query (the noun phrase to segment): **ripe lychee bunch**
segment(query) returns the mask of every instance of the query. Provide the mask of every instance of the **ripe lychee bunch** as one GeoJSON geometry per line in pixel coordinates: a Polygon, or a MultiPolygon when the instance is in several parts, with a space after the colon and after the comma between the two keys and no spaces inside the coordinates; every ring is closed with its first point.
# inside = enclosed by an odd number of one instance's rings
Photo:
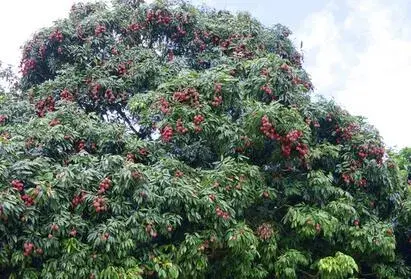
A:
{"type": "Polygon", "coordinates": [[[263,68],[262,70],[261,68],[260,74],[266,77],[270,76],[269,75],[269,70],[267,68],[263,68]]]}
{"type": "Polygon", "coordinates": [[[34,249],[34,244],[30,242],[27,242],[23,244],[24,251],[23,255],[27,257],[31,255],[34,249]]]}
{"type": "Polygon", "coordinates": [[[194,106],[198,106],[199,104],[199,98],[200,94],[199,93],[196,89],[192,88],[188,88],[181,91],[178,91],[173,93],[173,100],[182,103],[187,103],[190,105],[194,106]]]}
{"type": "Polygon", "coordinates": [[[69,233],[69,236],[74,237],[76,237],[77,233],[77,230],[73,228],[69,233]]]}
{"type": "Polygon", "coordinates": [[[365,144],[360,146],[356,149],[358,150],[357,154],[360,160],[361,161],[362,161],[367,158],[370,159],[375,159],[379,165],[380,163],[381,165],[385,152],[385,151],[384,147],[378,146],[371,144],[365,144]]]}
{"type": "Polygon", "coordinates": [[[101,240],[105,241],[109,239],[110,235],[108,232],[105,233],[101,235],[101,240]]]}
{"type": "Polygon", "coordinates": [[[42,60],[44,60],[46,55],[47,46],[44,44],[42,44],[39,48],[38,53],[40,56],[42,60]]]}
{"type": "Polygon", "coordinates": [[[214,86],[214,91],[216,94],[220,94],[222,90],[222,84],[220,83],[215,83],[214,86]]]}
{"type": "Polygon", "coordinates": [[[161,131],[161,137],[164,142],[168,142],[171,141],[171,140],[173,136],[173,129],[170,125],[166,125],[161,131]]]}
{"type": "Polygon", "coordinates": [[[262,86],[261,87],[260,89],[266,93],[268,95],[272,95],[272,90],[268,84],[266,84],[262,86]]]}
{"type": "Polygon", "coordinates": [[[367,184],[367,180],[364,178],[360,179],[358,182],[357,180],[357,185],[360,187],[365,187],[367,184]]]}
{"type": "Polygon", "coordinates": [[[122,63],[118,65],[117,71],[120,76],[122,76],[126,74],[127,72],[126,64],[122,63]]]}
{"type": "Polygon", "coordinates": [[[62,42],[64,37],[63,36],[62,32],[59,30],[58,29],[54,30],[50,35],[49,38],[51,41],[55,41],[60,43],[62,42]]]}
{"type": "Polygon", "coordinates": [[[169,102],[163,97],[161,98],[160,98],[159,102],[160,110],[163,114],[167,114],[170,113],[171,109],[169,102]]]}
{"type": "Polygon", "coordinates": [[[105,99],[110,103],[111,103],[115,102],[116,98],[114,95],[112,90],[111,89],[107,89],[105,93],[105,99]]]}
{"type": "Polygon", "coordinates": [[[136,156],[134,154],[130,153],[129,152],[126,156],[126,160],[130,162],[135,162],[136,160],[136,156]]]}
{"type": "Polygon", "coordinates": [[[204,116],[200,115],[195,115],[193,121],[194,125],[200,125],[204,120],[205,119],[204,116]]]}
{"type": "Polygon", "coordinates": [[[174,51],[171,49],[170,48],[167,54],[167,61],[171,62],[172,61],[173,61],[175,56],[174,55],[174,51]]]}
{"type": "Polygon", "coordinates": [[[102,86],[98,83],[95,83],[91,85],[91,89],[90,94],[92,99],[94,100],[98,100],[99,98],[99,91],[100,91],[102,86]]]}
{"type": "Polygon", "coordinates": [[[224,219],[224,220],[228,220],[230,217],[230,216],[229,212],[223,210],[219,207],[217,206],[215,210],[217,216],[224,219]]]}
{"type": "Polygon", "coordinates": [[[260,130],[266,137],[272,140],[276,140],[280,139],[280,135],[276,132],[267,115],[264,115],[261,119],[261,123],[260,130]]]}
{"type": "Polygon", "coordinates": [[[85,149],[86,145],[86,144],[85,140],[79,140],[77,144],[77,151],[79,152],[85,149]]]}
{"type": "Polygon", "coordinates": [[[221,105],[223,101],[223,97],[221,96],[214,96],[213,101],[212,100],[211,104],[213,107],[217,107],[221,105]]]}
{"type": "Polygon", "coordinates": [[[100,182],[99,187],[98,194],[102,194],[110,188],[112,184],[111,180],[109,178],[105,178],[100,182]]]}
{"type": "Polygon", "coordinates": [[[184,127],[184,126],[183,122],[181,118],[179,118],[176,123],[176,131],[181,134],[184,134],[188,132],[188,128],[184,127]]]}
{"type": "Polygon", "coordinates": [[[80,194],[74,196],[74,198],[72,200],[72,204],[73,208],[75,208],[85,200],[86,194],[85,192],[81,192],[80,194]]]}
{"type": "Polygon", "coordinates": [[[283,63],[280,67],[281,70],[286,72],[290,72],[291,70],[291,68],[285,63],[283,63]]]}
{"type": "Polygon", "coordinates": [[[354,181],[352,177],[349,173],[343,173],[341,176],[345,184],[349,184],[353,182],[354,181]]]}
{"type": "Polygon", "coordinates": [[[307,145],[302,143],[298,143],[296,147],[294,148],[299,152],[299,156],[301,159],[305,158],[308,154],[309,153],[309,149],[307,145]]]}
{"type": "Polygon", "coordinates": [[[65,88],[60,94],[60,98],[63,99],[67,101],[72,101],[74,100],[74,96],[71,94],[67,88],[65,88]]]}
{"type": "Polygon", "coordinates": [[[53,127],[61,124],[60,120],[56,118],[52,119],[49,123],[49,126],[53,127]]]}
{"type": "Polygon", "coordinates": [[[291,145],[288,143],[283,143],[281,147],[282,155],[287,158],[290,157],[292,149],[291,145]]]}
{"type": "Polygon", "coordinates": [[[24,202],[26,206],[30,206],[34,205],[34,201],[33,197],[30,196],[26,194],[22,195],[21,197],[24,202]]]}
{"type": "Polygon", "coordinates": [[[20,192],[22,192],[24,189],[24,183],[22,181],[18,180],[13,180],[11,183],[13,188],[20,192]]]}
{"type": "Polygon", "coordinates": [[[35,106],[37,115],[40,117],[44,117],[46,113],[47,112],[51,112],[55,110],[55,101],[53,97],[49,96],[46,99],[38,101],[35,106]]]}
{"type": "Polygon", "coordinates": [[[8,117],[7,115],[1,114],[0,115],[0,124],[4,124],[6,121],[8,117]]]}
{"type": "Polygon", "coordinates": [[[20,66],[21,70],[23,76],[27,76],[31,70],[35,69],[37,63],[35,59],[23,59],[20,66]]]}
{"type": "Polygon", "coordinates": [[[263,223],[257,228],[257,232],[256,233],[259,238],[263,240],[267,240],[271,238],[274,232],[272,227],[271,224],[267,223],[263,223]]]}
{"type": "Polygon", "coordinates": [[[133,23],[131,24],[127,27],[127,31],[128,30],[131,32],[135,32],[140,30],[144,28],[143,26],[137,23],[133,23]]]}
{"type": "Polygon", "coordinates": [[[58,231],[59,230],[59,226],[56,224],[52,224],[50,228],[51,228],[52,231],[58,231]]]}
{"type": "Polygon", "coordinates": [[[182,171],[178,170],[176,170],[174,176],[178,178],[185,176],[184,175],[184,173],[182,171]]]}
{"type": "Polygon", "coordinates": [[[105,25],[101,24],[97,24],[99,25],[96,25],[95,30],[95,36],[97,36],[97,37],[106,32],[106,28],[105,25]]]}
{"type": "Polygon", "coordinates": [[[293,130],[289,132],[286,136],[287,141],[290,141],[288,142],[294,143],[300,139],[303,135],[302,131],[298,130],[293,130]]]}
{"type": "Polygon", "coordinates": [[[347,127],[342,127],[336,126],[335,133],[336,131],[337,140],[336,138],[337,143],[341,143],[343,141],[347,141],[351,140],[354,134],[359,131],[359,127],[358,124],[354,123],[350,123],[347,127]]]}
{"type": "Polygon", "coordinates": [[[155,230],[154,225],[150,223],[146,225],[145,230],[151,237],[156,238],[158,234],[157,233],[155,230]]]}
{"type": "Polygon", "coordinates": [[[143,174],[141,172],[137,171],[133,171],[131,174],[131,175],[133,178],[133,179],[137,180],[141,180],[143,178],[143,174]]]}
{"type": "Polygon", "coordinates": [[[107,211],[107,207],[106,202],[103,197],[96,197],[93,202],[93,206],[95,210],[97,213],[107,211]]]}
{"type": "Polygon", "coordinates": [[[143,148],[139,148],[138,151],[139,155],[144,157],[148,155],[148,153],[149,153],[147,149],[143,148]]]}

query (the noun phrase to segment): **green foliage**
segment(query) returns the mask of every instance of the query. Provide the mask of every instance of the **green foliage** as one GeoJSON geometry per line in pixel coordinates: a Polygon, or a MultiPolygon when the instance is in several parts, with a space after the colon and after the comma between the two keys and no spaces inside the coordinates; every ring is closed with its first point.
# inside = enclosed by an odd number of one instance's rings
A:
{"type": "MultiPolygon", "coordinates": [[[[280,24],[268,29],[246,13],[237,14],[198,8],[184,2],[158,1],[151,5],[138,1],[115,1],[110,7],[100,3],[75,5],[67,18],[39,31],[25,46],[23,54],[21,88],[1,96],[0,111],[0,273],[7,278],[343,278],[350,276],[388,278],[406,278],[410,276],[408,250],[411,205],[407,188],[395,163],[388,157],[377,131],[361,118],[352,116],[331,101],[309,99],[312,86],[309,77],[302,67],[302,57],[288,38],[291,32],[280,24]]],[[[404,171],[405,161],[399,161],[400,168],[404,171]]]]}
{"type": "Polygon", "coordinates": [[[336,252],[335,257],[328,257],[321,259],[318,263],[318,267],[321,278],[348,278],[346,277],[352,275],[356,272],[358,272],[358,267],[353,258],[340,252],[336,252]]]}

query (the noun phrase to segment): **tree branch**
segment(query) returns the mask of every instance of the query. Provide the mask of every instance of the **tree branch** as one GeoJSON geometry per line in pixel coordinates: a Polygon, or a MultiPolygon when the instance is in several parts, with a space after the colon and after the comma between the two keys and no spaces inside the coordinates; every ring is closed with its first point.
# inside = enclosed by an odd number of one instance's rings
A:
{"type": "Polygon", "coordinates": [[[119,113],[119,114],[124,120],[128,125],[133,132],[137,135],[139,135],[137,130],[135,129],[130,121],[127,117],[125,113],[122,111],[121,107],[117,107],[116,111],[119,113]]]}

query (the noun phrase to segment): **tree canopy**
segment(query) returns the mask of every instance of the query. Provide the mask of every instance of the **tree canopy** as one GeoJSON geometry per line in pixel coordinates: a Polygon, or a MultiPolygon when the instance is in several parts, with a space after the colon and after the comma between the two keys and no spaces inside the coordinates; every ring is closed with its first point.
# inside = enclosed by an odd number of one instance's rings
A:
{"type": "Polygon", "coordinates": [[[289,39],[291,31],[282,25],[267,28],[247,13],[232,13],[197,7],[182,1],[158,1],[150,5],[139,1],[115,1],[111,4],[91,3],[74,5],[68,17],[36,33],[24,46],[19,87],[0,96],[0,272],[7,278],[347,278],[408,278],[411,206],[407,186],[395,161],[387,153],[377,130],[360,117],[351,115],[332,101],[312,98],[313,85],[303,67],[303,55],[289,39]]]}

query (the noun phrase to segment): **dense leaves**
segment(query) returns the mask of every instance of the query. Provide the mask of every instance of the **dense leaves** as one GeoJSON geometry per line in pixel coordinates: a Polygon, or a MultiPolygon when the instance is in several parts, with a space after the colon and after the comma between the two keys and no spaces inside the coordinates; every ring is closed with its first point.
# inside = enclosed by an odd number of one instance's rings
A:
{"type": "Polygon", "coordinates": [[[378,132],[361,118],[352,116],[332,102],[324,100],[312,101],[309,95],[313,87],[302,66],[302,57],[288,38],[291,31],[280,25],[268,29],[245,13],[234,15],[227,12],[196,8],[186,3],[159,1],[149,5],[136,1],[116,1],[109,7],[100,3],[75,5],[66,19],[38,32],[23,48],[21,91],[2,95],[0,107],[0,270],[3,276],[13,278],[346,278],[350,276],[365,278],[406,278],[410,276],[404,238],[411,218],[406,185],[394,161],[387,155],[378,132]]]}

